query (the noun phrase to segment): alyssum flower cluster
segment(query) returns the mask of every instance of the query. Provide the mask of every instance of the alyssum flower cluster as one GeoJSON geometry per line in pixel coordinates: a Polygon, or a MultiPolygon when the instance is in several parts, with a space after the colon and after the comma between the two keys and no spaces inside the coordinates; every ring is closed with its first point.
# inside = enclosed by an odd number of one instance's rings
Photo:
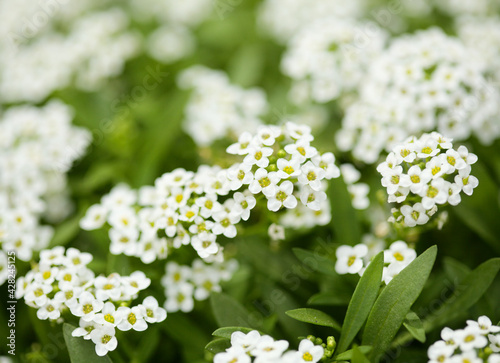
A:
{"type": "Polygon", "coordinates": [[[227,148],[228,153],[244,156],[243,162],[235,164],[228,169],[218,167],[201,166],[196,173],[180,169],[165,174],[155,181],[155,186],[143,186],[138,193],[125,186],[119,186],[108,195],[103,197],[101,203],[90,208],[81,223],[82,228],[89,230],[99,228],[106,222],[110,224],[111,253],[140,257],[146,264],[160,257],[166,257],[168,247],[178,248],[183,245],[191,245],[201,258],[209,262],[222,261],[222,248],[218,242],[218,237],[234,238],[237,234],[236,224],[249,219],[251,210],[256,206],[256,197],[263,195],[267,200],[267,208],[274,213],[283,208],[292,209],[298,205],[298,199],[305,206],[314,211],[320,211],[327,202],[325,180],[340,176],[340,172],[334,163],[335,159],[332,153],[320,154],[310,143],[313,139],[309,127],[301,126],[288,122],[283,127],[271,126],[262,126],[255,135],[245,132],[239,137],[239,141],[227,148]]]}
{"type": "Polygon", "coordinates": [[[451,140],[436,132],[429,134],[423,134],[420,138],[410,137],[403,143],[397,146],[388,155],[385,162],[378,165],[377,170],[382,176],[381,183],[387,190],[388,202],[397,203],[398,207],[393,210],[392,222],[402,222],[405,226],[412,227],[427,223],[430,217],[437,212],[438,206],[446,204],[455,205],[460,204],[462,192],[471,196],[474,188],[478,185],[478,179],[471,174],[471,165],[477,161],[477,155],[468,152],[466,146],[460,146],[457,150],[453,149],[451,140]]]}
{"type": "Polygon", "coordinates": [[[493,325],[490,319],[486,316],[480,316],[477,321],[471,320],[467,320],[467,326],[463,329],[453,330],[447,327],[441,331],[441,340],[434,343],[429,347],[428,352],[429,363],[447,362],[454,363],[468,362],[469,363],[496,363],[500,362],[500,326],[493,325]]]}
{"type": "MultiPolygon", "coordinates": [[[[325,349],[322,345],[316,345],[312,340],[304,339],[300,342],[298,351],[293,350],[287,351],[290,342],[283,340],[274,340],[271,336],[265,335],[261,335],[258,331],[254,330],[246,334],[239,331],[232,333],[231,338],[231,347],[226,350],[226,352],[216,354],[213,361],[215,363],[248,363],[252,362],[259,363],[300,363],[304,362],[311,363],[315,363],[324,357],[325,349]]],[[[327,349],[331,348],[332,353],[336,343],[331,339],[328,345],[323,344],[327,349]]]]}
{"type": "Polygon", "coordinates": [[[139,292],[147,288],[151,282],[142,271],[137,271],[128,276],[121,276],[116,273],[106,276],[95,276],[94,272],[86,266],[92,259],[92,254],[81,252],[74,248],[69,248],[65,251],[63,247],[59,246],[52,249],[41,251],[39,264],[24,277],[19,278],[17,282],[16,298],[24,298],[27,305],[37,309],[37,317],[42,320],[50,319],[60,323],[64,321],[63,314],[68,312],[75,317],[80,318],[79,327],[72,332],[73,336],[82,336],[86,339],[90,339],[96,344],[95,349],[97,354],[101,356],[116,348],[117,342],[115,329],[126,331],[133,329],[137,331],[143,331],[147,329],[147,323],[162,322],[166,317],[166,313],[153,296],[146,297],[142,304],[132,306],[131,301],[137,298],[139,292]]]}

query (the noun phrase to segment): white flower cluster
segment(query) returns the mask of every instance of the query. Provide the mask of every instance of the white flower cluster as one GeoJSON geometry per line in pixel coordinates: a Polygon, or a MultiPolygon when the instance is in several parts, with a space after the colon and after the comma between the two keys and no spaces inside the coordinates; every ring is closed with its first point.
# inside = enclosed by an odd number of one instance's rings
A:
{"type": "Polygon", "coordinates": [[[389,151],[408,136],[434,130],[458,140],[463,140],[475,135],[483,144],[491,144],[500,134],[500,124],[495,117],[499,114],[500,94],[493,84],[486,79],[487,69],[484,63],[472,49],[468,48],[457,39],[446,35],[440,29],[434,28],[395,39],[390,47],[373,61],[360,88],[360,99],[347,108],[342,127],[336,135],[337,146],[343,151],[351,150],[354,157],[366,163],[375,163],[383,150],[389,151]]]}
{"type": "Polygon", "coordinates": [[[461,146],[455,151],[452,146],[452,139],[446,138],[436,132],[429,134],[423,134],[420,138],[410,137],[403,143],[398,145],[390,152],[385,161],[378,165],[377,170],[382,176],[381,183],[387,189],[388,203],[398,203],[399,207],[393,210],[392,222],[400,222],[409,227],[426,224],[432,215],[436,213],[439,205],[449,204],[454,206],[460,204],[462,192],[470,196],[478,183],[477,178],[471,175],[471,165],[477,161],[477,155],[468,152],[466,146],[461,146]]]}
{"type": "Polygon", "coordinates": [[[81,252],[74,248],[69,248],[65,251],[64,247],[58,246],[52,249],[41,251],[39,264],[24,277],[20,277],[17,282],[16,296],[17,300],[23,297],[27,305],[37,309],[37,317],[42,320],[50,319],[62,322],[61,312],[69,310],[73,316],[80,318],[80,327],[73,331],[72,336],[82,336],[86,339],[91,339],[96,345],[96,353],[101,356],[116,348],[115,328],[126,332],[131,329],[142,331],[147,329],[147,323],[161,322],[167,317],[164,309],[159,307],[155,298],[150,296],[145,299],[143,303],[136,306],[130,307],[131,301],[137,298],[139,292],[147,288],[152,281],[141,271],[137,271],[128,276],[121,276],[116,273],[106,276],[95,276],[94,272],[86,266],[92,259],[92,254],[81,252]]]}
{"type": "Polygon", "coordinates": [[[353,18],[361,16],[364,10],[365,0],[354,0],[341,3],[333,1],[323,0],[265,0],[261,6],[258,17],[260,27],[268,32],[279,42],[284,44],[291,38],[304,26],[306,26],[317,20],[325,18],[334,17],[338,19],[344,19],[353,18]]]}
{"type": "Polygon", "coordinates": [[[293,102],[299,104],[307,103],[312,100],[321,104],[338,98],[342,95],[353,91],[359,87],[360,83],[366,79],[366,72],[372,60],[382,52],[387,35],[376,23],[363,23],[348,19],[330,18],[323,18],[301,29],[288,43],[288,48],[282,59],[281,66],[282,72],[294,80],[290,95],[293,102]]]}
{"type": "Polygon", "coordinates": [[[195,259],[191,266],[180,265],[175,262],[170,262],[166,264],[166,274],[162,277],[161,282],[165,290],[166,300],[164,306],[167,312],[178,312],[176,311],[188,312],[192,311],[194,307],[194,301],[201,301],[205,300],[209,297],[211,292],[221,292],[220,282],[229,280],[238,267],[237,260],[230,260],[219,263],[214,263],[210,265],[205,264],[201,259],[195,259]]]}
{"type": "Polygon", "coordinates": [[[263,122],[258,118],[265,113],[268,107],[266,97],[262,90],[255,88],[246,90],[230,83],[228,76],[224,72],[209,69],[203,66],[194,66],[181,73],[178,79],[179,88],[193,90],[185,110],[185,119],[183,123],[184,129],[199,146],[208,146],[216,140],[227,136],[231,133],[238,135],[245,131],[253,132],[263,122]]]}
{"type": "Polygon", "coordinates": [[[481,59],[485,64],[487,71],[487,75],[497,82],[500,82],[500,16],[486,18],[484,17],[468,17],[460,18],[457,22],[456,27],[459,38],[463,41],[465,45],[474,50],[481,55],[481,59]]]}
{"type": "Polygon", "coordinates": [[[222,248],[217,241],[218,235],[233,239],[237,234],[236,224],[249,219],[251,210],[257,205],[255,195],[264,195],[267,199],[268,210],[275,212],[283,208],[292,209],[297,207],[299,198],[302,205],[313,211],[319,211],[328,205],[324,181],[339,176],[340,172],[334,163],[335,159],[332,153],[320,154],[310,143],[314,139],[308,126],[301,126],[288,122],[284,127],[261,126],[255,135],[246,132],[241,135],[238,142],[228,147],[228,153],[245,156],[243,162],[235,164],[228,169],[217,167],[201,166],[196,173],[179,168],[158,178],[153,186],[142,187],[138,193],[123,185],[116,186],[111,193],[103,197],[100,204],[90,207],[80,224],[83,229],[90,230],[100,228],[106,222],[110,224],[111,253],[140,257],[145,264],[167,256],[167,245],[176,248],[190,244],[201,258],[209,262],[223,260],[222,248]],[[221,203],[221,198],[227,198],[221,203]]]}
{"type": "Polygon", "coordinates": [[[298,198],[303,205],[314,211],[320,211],[327,203],[326,186],[325,181],[340,176],[340,170],[335,164],[335,156],[331,153],[320,154],[317,149],[310,144],[314,140],[310,127],[287,122],[283,127],[271,126],[261,126],[255,135],[245,132],[239,138],[238,142],[229,146],[226,151],[231,154],[245,156],[242,163],[233,165],[228,172],[228,177],[236,186],[247,185],[250,192],[254,194],[263,193],[267,199],[267,206],[270,211],[276,212],[282,208],[292,209],[296,207],[298,198]]]}
{"type": "Polygon", "coordinates": [[[247,334],[237,331],[231,334],[231,347],[226,350],[226,352],[216,354],[213,361],[215,363],[233,363],[231,362],[246,363],[254,362],[257,363],[315,363],[322,359],[324,354],[324,348],[320,345],[316,345],[311,341],[307,339],[303,339],[299,345],[298,351],[293,350],[287,351],[290,342],[283,340],[274,340],[271,336],[265,335],[260,335],[259,331],[254,330],[247,334]]]}
{"type": "MultiPolygon", "coordinates": [[[[366,244],[362,243],[355,246],[341,245],[336,251],[337,261],[335,267],[336,272],[340,274],[358,274],[362,275],[370,263],[371,257],[369,253],[369,248],[366,244]]],[[[403,241],[394,241],[388,249],[384,250],[384,264],[382,281],[387,284],[416,258],[416,253],[414,249],[410,247],[403,241]]]]}
{"type": "Polygon", "coordinates": [[[70,108],[58,101],[52,101],[41,108],[30,106],[18,106],[10,108],[0,116],[0,185],[0,246],[5,251],[15,251],[18,259],[26,261],[31,259],[33,250],[39,250],[45,247],[51,238],[53,231],[51,227],[40,225],[40,218],[51,221],[59,221],[71,211],[71,205],[66,193],[66,173],[75,159],[81,156],[90,141],[90,135],[86,130],[70,125],[73,116],[70,108]]]}
{"type": "MultiPolygon", "coordinates": [[[[67,33],[56,32],[52,27],[48,27],[42,32],[39,27],[34,26],[33,33],[40,32],[32,39],[27,39],[17,34],[18,29],[6,29],[5,39],[10,39],[10,43],[0,44],[0,96],[3,102],[17,102],[21,101],[40,102],[50,95],[54,91],[68,86],[75,78],[76,86],[85,90],[96,90],[106,78],[118,75],[122,72],[125,61],[135,55],[139,46],[138,35],[127,30],[128,24],[128,17],[124,11],[118,8],[98,12],[92,12],[69,23],[67,33]]],[[[11,18],[11,13],[5,13],[11,18]]],[[[12,25],[17,28],[17,23],[12,25]]]]}
{"type": "Polygon", "coordinates": [[[500,334],[495,334],[500,332],[500,327],[492,324],[491,320],[486,316],[480,316],[477,321],[471,320],[467,320],[467,326],[463,329],[453,330],[447,327],[441,331],[441,340],[434,343],[429,347],[428,352],[429,363],[447,362],[454,363],[468,362],[471,363],[500,363],[500,334]]]}

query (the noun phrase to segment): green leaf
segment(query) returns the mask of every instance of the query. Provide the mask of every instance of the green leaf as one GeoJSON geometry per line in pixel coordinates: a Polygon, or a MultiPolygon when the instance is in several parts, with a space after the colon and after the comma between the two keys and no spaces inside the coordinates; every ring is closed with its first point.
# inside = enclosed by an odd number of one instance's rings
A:
{"type": "MultiPolygon", "coordinates": [[[[339,361],[350,360],[353,358],[353,349],[352,349],[342,353],[335,357],[335,361],[339,361]]],[[[358,346],[357,349],[359,351],[363,354],[368,354],[372,349],[372,347],[370,346],[358,346]]]]}
{"type": "Polygon", "coordinates": [[[333,229],[337,238],[337,241],[343,244],[353,245],[358,244],[361,240],[361,233],[362,229],[355,210],[352,205],[351,197],[348,191],[345,183],[341,177],[334,179],[330,180],[330,189],[331,193],[329,193],[335,197],[330,198],[331,204],[331,210],[333,229]]]}
{"type": "Polygon", "coordinates": [[[240,326],[249,327],[253,327],[249,320],[250,313],[246,310],[244,306],[229,295],[222,293],[211,293],[210,301],[213,313],[218,325],[222,327],[240,326]]]}
{"type": "Polygon", "coordinates": [[[337,350],[340,353],[344,352],[351,343],[363,325],[367,318],[377,297],[380,287],[382,277],[384,262],[384,255],[381,251],[372,261],[369,265],[359,281],[347,310],[342,328],[341,335],[337,350]]]}
{"type": "Polygon", "coordinates": [[[301,308],[299,309],[291,310],[286,312],[287,315],[296,320],[303,322],[310,323],[316,325],[330,327],[338,331],[341,331],[341,326],[331,317],[327,314],[321,311],[315,309],[305,308],[301,308]]]}
{"type": "Polygon", "coordinates": [[[432,246],[418,257],[397,275],[382,291],[375,303],[369,315],[364,332],[362,340],[363,345],[370,345],[374,348],[370,355],[370,360],[377,363],[380,358],[389,347],[394,337],[401,326],[408,312],[413,304],[420,294],[429,275],[433,266],[437,252],[437,246],[432,246]]]}
{"type": "Polygon", "coordinates": [[[370,363],[370,362],[360,349],[358,347],[354,347],[352,351],[352,358],[351,362],[354,363],[370,363]]]}
{"type": "Polygon", "coordinates": [[[316,271],[323,273],[327,275],[338,275],[335,270],[335,265],[334,261],[330,259],[323,255],[299,248],[293,248],[292,250],[296,257],[303,263],[307,266],[316,271]]]}
{"type": "Polygon", "coordinates": [[[225,338],[219,338],[212,341],[206,345],[205,349],[215,354],[226,351],[231,345],[230,340],[225,338]]]}
{"type": "Polygon", "coordinates": [[[410,311],[406,316],[404,321],[403,324],[408,331],[414,338],[423,343],[425,342],[426,338],[426,336],[422,321],[420,319],[416,313],[412,311],[410,311]]]}
{"type": "Polygon", "coordinates": [[[232,334],[233,333],[237,331],[243,332],[243,333],[247,334],[251,331],[256,330],[254,329],[243,327],[223,327],[225,328],[220,328],[214,331],[211,335],[222,338],[230,339],[232,334]]]}
{"type": "Polygon", "coordinates": [[[467,275],[457,286],[452,296],[447,300],[431,315],[427,317],[424,322],[425,331],[429,331],[433,329],[444,325],[458,316],[476,303],[487,290],[500,270],[500,258],[494,258],[483,263],[478,267],[467,275]]]}
{"type": "Polygon", "coordinates": [[[66,343],[70,357],[71,363],[99,363],[112,362],[110,358],[106,355],[101,357],[95,353],[95,345],[92,341],[83,339],[82,337],[72,337],[72,332],[76,327],[67,323],[66,322],[63,326],[64,339],[66,343]]]}
{"type": "Polygon", "coordinates": [[[469,267],[461,262],[453,258],[447,256],[443,258],[443,266],[446,274],[449,279],[453,281],[457,284],[465,278],[471,271],[469,267]]]}
{"type": "Polygon", "coordinates": [[[328,292],[324,292],[313,295],[307,302],[310,305],[316,305],[337,306],[344,306],[349,304],[349,300],[351,296],[344,295],[328,292]]]}

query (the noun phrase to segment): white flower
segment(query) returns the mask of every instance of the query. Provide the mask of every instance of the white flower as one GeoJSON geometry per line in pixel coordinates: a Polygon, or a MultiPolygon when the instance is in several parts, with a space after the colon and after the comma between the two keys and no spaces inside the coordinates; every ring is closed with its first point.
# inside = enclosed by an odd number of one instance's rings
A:
{"type": "Polygon", "coordinates": [[[159,307],[157,300],[151,296],[147,296],[144,300],[142,304],[138,305],[144,318],[146,322],[151,323],[162,322],[166,317],[166,312],[164,308],[159,307]]]}
{"type": "Polygon", "coordinates": [[[447,344],[443,341],[438,341],[431,345],[427,351],[429,359],[429,363],[440,363],[451,362],[450,358],[451,358],[455,350],[453,346],[447,344]]]}
{"type": "Polygon", "coordinates": [[[307,339],[303,339],[299,345],[298,351],[301,355],[301,359],[297,362],[304,362],[308,363],[311,362],[315,363],[319,361],[323,357],[324,351],[323,347],[318,345],[314,345],[311,341],[307,339]]]}
{"type": "Polygon", "coordinates": [[[276,188],[274,194],[268,197],[268,201],[267,206],[270,211],[277,211],[283,206],[289,209],[297,207],[297,201],[295,197],[292,193],[293,193],[293,184],[289,181],[285,181],[276,188]]]}
{"type": "Polygon", "coordinates": [[[424,187],[432,178],[431,170],[427,169],[422,170],[418,165],[414,165],[409,168],[407,173],[410,179],[411,184],[410,185],[410,191],[415,194],[419,194],[424,187]]]}
{"type": "Polygon", "coordinates": [[[347,245],[343,245],[337,248],[336,253],[337,261],[335,267],[336,272],[340,274],[355,274],[359,272],[363,267],[363,258],[368,254],[368,247],[364,244],[359,244],[353,247],[347,245]]]}
{"type": "MultiPolygon", "coordinates": [[[[344,182],[348,185],[354,184],[355,183],[360,179],[361,175],[360,171],[357,170],[352,164],[346,163],[340,165],[340,169],[344,182]]],[[[314,163],[314,158],[313,161],[314,163]]]]}
{"type": "Polygon", "coordinates": [[[73,315],[80,317],[85,321],[90,321],[94,319],[96,313],[98,313],[102,309],[104,305],[102,301],[96,299],[90,292],[86,291],[80,295],[78,299],[78,303],[69,307],[73,315]]]}
{"type": "Polygon", "coordinates": [[[243,185],[247,185],[251,183],[254,179],[252,171],[252,164],[243,163],[241,164],[235,164],[228,169],[227,176],[230,182],[230,189],[234,191],[239,189],[243,185]]]}
{"type": "Polygon", "coordinates": [[[426,170],[430,170],[432,177],[432,179],[436,179],[440,178],[445,174],[449,174],[453,172],[452,166],[446,161],[447,157],[443,154],[439,154],[438,156],[433,157],[430,161],[426,163],[426,170]]]}
{"type": "Polygon", "coordinates": [[[53,286],[42,284],[43,283],[34,282],[27,287],[24,297],[27,304],[31,306],[38,307],[44,306],[48,301],[49,299],[47,295],[53,290],[53,286]]]}
{"type": "Polygon", "coordinates": [[[127,331],[131,329],[138,331],[142,331],[146,330],[148,326],[144,319],[141,309],[137,306],[131,307],[122,307],[124,306],[118,308],[118,311],[122,318],[121,322],[117,326],[118,329],[122,331],[127,331]]]}
{"type": "Polygon", "coordinates": [[[236,236],[237,232],[235,225],[240,221],[240,215],[236,212],[228,212],[224,210],[218,212],[213,215],[213,219],[216,221],[211,231],[216,235],[223,235],[229,238],[233,238],[236,236]]]}
{"type": "Polygon", "coordinates": [[[423,188],[419,195],[422,197],[422,206],[427,210],[431,209],[437,204],[443,204],[447,202],[448,198],[448,189],[444,179],[433,179],[430,184],[423,188]]]}
{"type": "Polygon", "coordinates": [[[180,208],[179,213],[179,220],[186,222],[193,222],[196,217],[198,216],[199,208],[196,204],[194,204],[191,206],[186,205],[180,208]]]}
{"type": "Polygon", "coordinates": [[[473,189],[477,187],[479,183],[478,179],[475,177],[471,175],[464,175],[461,170],[460,172],[459,170],[459,175],[456,175],[454,180],[456,184],[460,187],[465,194],[469,195],[469,196],[473,194],[473,189]]]}
{"type": "Polygon", "coordinates": [[[244,350],[238,347],[232,347],[223,352],[219,353],[214,356],[213,363],[250,363],[251,359],[244,350]]]}
{"type": "Polygon", "coordinates": [[[244,158],[243,163],[250,165],[256,165],[261,168],[266,168],[269,164],[269,158],[273,153],[273,149],[268,147],[252,146],[249,151],[248,155],[244,158]]]}
{"type": "Polygon", "coordinates": [[[210,267],[207,266],[204,275],[196,274],[194,277],[195,288],[194,293],[194,298],[199,301],[202,301],[207,299],[212,291],[217,292],[221,292],[221,286],[219,285],[220,277],[218,272],[210,267]]]}
{"type": "Polygon", "coordinates": [[[268,234],[272,241],[273,240],[277,240],[275,241],[284,240],[285,238],[285,230],[283,226],[278,225],[274,223],[273,223],[269,226],[268,230],[268,234]]]}
{"type": "Polygon", "coordinates": [[[249,132],[243,132],[239,137],[238,142],[229,146],[226,150],[227,153],[231,154],[240,155],[244,155],[248,154],[251,148],[253,137],[249,132]]]}
{"type": "Polygon", "coordinates": [[[79,267],[84,266],[91,262],[93,258],[92,254],[84,252],[81,252],[75,248],[70,247],[66,251],[66,257],[64,260],[64,265],[68,267],[79,267]]]}
{"type": "Polygon", "coordinates": [[[306,159],[310,159],[316,156],[318,153],[317,149],[311,146],[310,145],[309,141],[304,140],[300,140],[295,143],[286,145],[284,149],[287,153],[291,155],[292,159],[296,159],[299,163],[303,163],[306,159]]]}
{"type": "Polygon", "coordinates": [[[299,160],[293,157],[289,160],[282,158],[278,159],[277,162],[278,171],[277,172],[278,177],[282,179],[287,179],[291,177],[295,177],[301,174],[301,169],[299,160]]]}
{"type": "Polygon", "coordinates": [[[410,178],[407,174],[403,174],[403,170],[401,166],[399,166],[392,169],[387,170],[383,175],[381,182],[382,186],[386,187],[388,195],[395,194],[399,187],[404,187],[402,188],[410,187],[411,183],[410,178]]]}
{"type": "Polygon", "coordinates": [[[96,343],[95,350],[97,355],[102,356],[106,355],[110,351],[112,351],[116,349],[118,343],[115,334],[115,329],[110,326],[105,326],[94,329],[90,332],[90,336],[95,345],[96,343]]]}
{"type": "Polygon", "coordinates": [[[193,247],[201,258],[205,258],[209,256],[218,253],[219,247],[216,241],[216,235],[205,231],[199,234],[192,237],[191,242],[193,247]]]}
{"type": "Polygon", "coordinates": [[[118,311],[113,303],[108,301],[104,305],[101,312],[95,315],[93,320],[99,324],[106,326],[116,327],[122,321],[123,317],[120,310],[118,311]]]}
{"type": "Polygon", "coordinates": [[[133,256],[136,252],[139,233],[137,229],[133,229],[119,230],[113,228],[109,230],[109,236],[111,241],[110,248],[111,253],[116,255],[124,253],[128,256],[133,256]]]}
{"type": "Polygon", "coordinates": [[[411,262],[416,258],[416,251],[408,246],[405,241],[395,241],[390,245],[389,249],[384,251],[384,262],[392,264],[392,263],[399,264],[407,265],[411,262]]]}
{"type": "Polygon", "coordinates": [[[266,335],[261,337],[255,346],[250,352],[255,358],[256,356],[255,363],[265,363],[273,360],[274,359],[279,358],[288,347],[289,343],[284,340],[275,341],[272,337],[266,335]]]}
{"type": "Polygon", "coordinates": [[[52,300],[49,299],[46,304],[40,307],[37,311],[37,317],[41,320],[45,320],[47,319],[54,320],[59,318],[61,314],[60,310],[61,304],[61,303],[54,299],[52,300]]]}
{"type": "Polygon", "coordinates": [[[237,192],[233,194],[233,198],[236,204],[235,205],[234,210],[240,214],[241,219],[245,221],[249,219],[250,215],[250,211],[254,208],[256,204],[256,200],[254,196],[246,189],[244,193],[237,192]]]}
{"type": "Polygon", "coordinates": [[[167,298],[164,304],[164,308],[169,312],[175,312],[179,311],[188,312],[192,311],[194,306],[193,293],[194,289],[192,284],[187,282],[183,282],[176,285],[168,286],[166,289],[166,294],[167,298]]]}
{"type": "Polygon", "coordinates": [[[486,346],[488,342],[487,338],[482,334],[481,330],[477,327],[471,326],[467,326],[465,329],[456,331],[457,335],[457,342],[462,352],[467,352],[465,351],[471,350],[475,348],[482,348],[486,346]]]}
{"type": "Polygon", "coordinates": [[[325,170],[325,178],[329,180],[340,176],[340,170],[335,164],[335,157],[333,153],[329,152],[319,155],[319,154],[312,158],[313,164],[325,170]]]}
{"type": "Polygon", "coordinates": [[[172,261],[172,262],[167,263],[165,268],[167,273],[162,277],[161,283],[166,289],[166,287],[186,282],[191,279],[192,273],[191,269],[186,266],[179,266],[176,262],[172,261]]]}
{"type": "Polygon", "coordinates": [[[324,202],[327,200],[327,196],[325,192],[321,191],[317,191],[313,190],[306,186],[301,192],[300,197],[301,202],[310,209],[315,211],[319,211],[324,202]]]}
{"type": "Polygon", "coordinates": [[[500,327],[492,324],[491,320],[486,316],[480,316],[477,321],[471,320],[467,320],[467,324],[468,326],[472,326],[478,328],[482,331],[482,335],[483,334],[495,333],[500,332],[500,327]]]}
{"type": "Polygon", "coordinates": [[[301,173],[298,177],[298,181],[303,185],[308,185],[312,190],[319,191],[323,189],[322,185],[321,180],[325,178],[325,173],[324,169],[316,166],[310,161],[301,166],[301,173]]]}
{"type": "Polygon", "coordinates": [[[457,336],[456,332],[448,327],[444,327],[446,328],[443,328],[440,335],[443,340],[448,346],[452,346],[454,349],[458,347],[457,336]]]}
{"type": "Polygon", "coordinates": [[[95,291],[96,298],[101,301],[104,301],[109,299],[117,301],[119,300],[122,294],[121,283],[121,278],[118,274],[114,273],[107,277],[101,276],[96,277],[94,281],[95,291]]]}
{"type": "Polygon", "coordinates": [[[82,337],[86,340],[90,340],[91,338],[90,333],[94,330],[102,327],[102,325],[97,323],[96,322],[92,320],[90,321],[86,321],[80,318],[79,323],[79,327],[73,330],[72,332],[72,336],[75,337],[82,337]]]}
{"type": "Polygon", "coordinates": [[[456,355],[451,358],[451,362],[456,363],[484,363],[483,359],[479,358],[477,355],[476,351],[472,350],[464,352],[460,354],[456,355]]]}
{"type": "Polygon", "coordinates": [[[429,220],[429,216],[427,215],[426,210],[421,203],[416,203],[412,206],[406,205],[402,206],[400,210],[404,218],[404,224],[409,227],[413,227],[417,225],[421,225],[425,224],[429,220]]]}
{"type": "Polygon", "coordinates": [[[500,363],[500,354],[493,354],[488,357],[488,363],[500,363]]]}
{"type": "Polygon", "coordinates": [[[369,207],[370,201],[368,197],[369,192],[369,188],[368,184],[362,183],[355,183],[357,184],[348,185],[347,188],[351,196],[352,200],[352,204],[355,209],[363,210],[369,207]]]}
{"type": "Polygon", "coordinates": [[[280,179],[276,172],[268,172],[265,168],[260,168],[256,170],[254,175],[254,179],[249,185],[248,189],[251,193],[256,194],[261,192],[266,196],[274,193],[276,186],[280,179]]]}
{"type": "Polygon", "coordinates": [[[99,204],[95,204],[90,207],[86,212],[85,216],[80,221],[80,227],[85,230],[92,230],[97,229],[103,226],[106,221],[108,212],[107,208],[99,204]]]}
{"type": "Polygon", "coordinates": [[[256,135],[256,139],[262,144],[266,146],[270,146],[274,145],[276,138],[278,138],[281,134],[281,129],[278,127],[274,126],[270,125],[272,126],[260,126],[257,131],[256,135]]]}
{"type": "Polygon", "coordinates": [[[246,334],[240,331],[236,331],[231,334],[231,343],[232,347],[237,347],[242,348],[245,352],[249,352],[255,348],[259,341],[261,337],[260,332],[253,330],[246,334]]]}

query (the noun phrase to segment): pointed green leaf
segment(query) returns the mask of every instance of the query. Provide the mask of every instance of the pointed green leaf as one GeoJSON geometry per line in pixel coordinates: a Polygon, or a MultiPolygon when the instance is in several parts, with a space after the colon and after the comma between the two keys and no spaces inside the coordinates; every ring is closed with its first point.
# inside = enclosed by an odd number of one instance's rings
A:
{"type": "Polygon", "coordinates": [[[321,311],[314,309],[304,308],[292,310],[286,312],[287,315],[296,320],[304,322],[322,326],[330,327],[338,331],[341,331],[341,326],[331,317],[327,314],[321,311]]]}
{"type": "MultiPolygon", "coordinates": [[[[239,331],[244,333],[247,334],[251,331],[255,330],[251,328],[241,327],[224,327],[216,330],[212,333],[212,335],[217,337],[229,339],[230,339],[233,332],[239,331]]],[[[259,332],[259,333],[263,334],[260,332],[259,332]]]]}
{"type": "Polygon", "coordinates": [[[431,315],[425,318],[424,324],[425,330],[429,331],[433,329],[444,325],[458,316],[477,302],[487,290],[500,270],[500,258],[493,258],[483,263],[478,267],[467,275],[457,286],[452,296],[447,300],[431,315]]]}
{"type": "Polygon", "coordinates": [[[315,305],[336,306],[344,306],[349,304],[349,300],[351,296],[344,295],[328,292],[324,292],[313,295],[307,302],[310,305],[315,305]]]}
{"type": "Polygon", "coordinates": [[[337,352],[341,353],[345,351],[360,330],[367,318],[379,292],[382,277],[384,262],[383,252],[380,252],[369,265],[358,283],[347,310],[342,328],[340,340],[337,348],[337,352]]]}
{"type": "Polygon", "coordinates": [[[352,351],[352,358],[351,362],[354,363],[370,363],[370,362],[367,358],[359,348],[360,347],[354,347],[352,351]]]}
{"type": "Polygon", "coordinates": [[[371,345],[373,349],[370,355],[370,360],[377,363],[380,358],[389,347],[394,337],[401,326],[406,315],[421,292],[434,264],[437,252],[437,246],[432,246],[413,261],[394,278],[382,291],[375,303],[369,315],[364,332],[362,340],[363,345],[371,345]]]}
{"type": "Polygon", "coordinates": [[[212,293],[210,299],[211,306],[215,319],[220,327],[235,326],[253,327],[249,320],[249,316],[250,314],[244,306],[229,295],[222,293],[212,293]]]}
{"type": "Polygon", "coordinates": [[[316,271],[323,273],[327,275],[338,275],[335,270],[335,265],[334,261],[328,258],[324,255],[315,253],[304,249],[298,248],[293,248],[292,250],[296,257],[303,263],[307,266],[316,271]]]}
{"type": "Polygon", "coordinates": [[[423,343],[425,342],[426,338],[426,336],[422,321],[420,319],[416,313],[412,311],[410,311],[406,316],[405,320],[404,320],[403,324],[408,331],[414,338],[423,343]]]}
{"type": "Polygon", "coordinates": [[[230,340],[229,340],[225,338],[219,338],[212,341],[206,345],[205,349],[215,354],[222,352],[223,352],[231,346],[230,340]]]}
{"type": "Polygon", "coordinates": [[[101,357],[95,353],[95,345],[92,341],[83,339],[83,337],[74,337],[71,335],[73,331],[76,327],[72,325],[65,323],[63,326],[64,339],[66,343],[70,357],[71,363],[112,363],[111,359],[106,355],[101,357]]]}
{"type": "MultiPolygon", "coordinates": [[[[352,349],[342,353],[335,357],[335,361],[340,361],[351,360],[353,357],[353,349],[352,349]]],[[[367,354],[372,350],[372,347],[370,346],[358,346],[357,348],[361,353],[366,355],[367,354]]]]}

